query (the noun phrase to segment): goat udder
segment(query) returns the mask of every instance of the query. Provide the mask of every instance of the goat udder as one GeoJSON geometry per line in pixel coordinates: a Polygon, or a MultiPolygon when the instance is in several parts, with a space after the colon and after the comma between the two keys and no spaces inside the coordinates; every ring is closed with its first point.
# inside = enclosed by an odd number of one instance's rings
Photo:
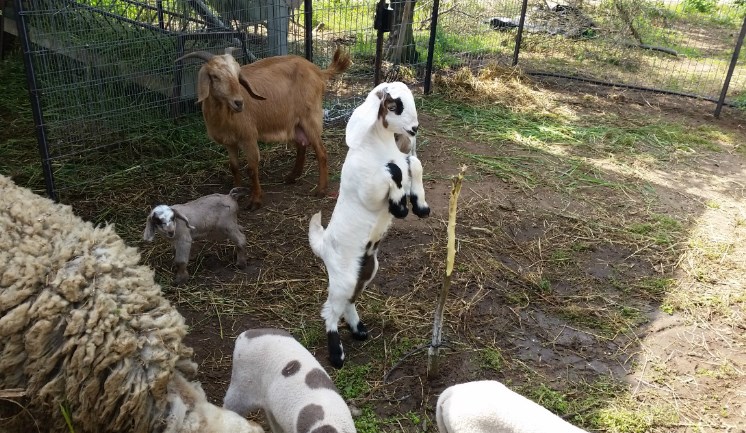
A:
{"type": "Polygon", "coordinates": [[[300,126],[296,126],[295,129],[295,139],[297,143],[303,146],[308,146],[309,142],[308,138],[305,132],[300,126]]]}

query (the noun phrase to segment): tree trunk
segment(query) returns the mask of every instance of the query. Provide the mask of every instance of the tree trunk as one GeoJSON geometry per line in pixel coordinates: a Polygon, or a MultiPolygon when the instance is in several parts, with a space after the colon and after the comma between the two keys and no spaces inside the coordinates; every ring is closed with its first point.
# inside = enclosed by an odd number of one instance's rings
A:
{"type": "Polygon", "coordinates": [[[418,62],[419,58],[419,53],[417,52],[414,40],[412,24],[416,0],[395,0],[391,2],[391,6],[394,10],[394,26],[389,38],[387,52],[387,57],[394,65],[405,64],[413,64],[418,62]]]}

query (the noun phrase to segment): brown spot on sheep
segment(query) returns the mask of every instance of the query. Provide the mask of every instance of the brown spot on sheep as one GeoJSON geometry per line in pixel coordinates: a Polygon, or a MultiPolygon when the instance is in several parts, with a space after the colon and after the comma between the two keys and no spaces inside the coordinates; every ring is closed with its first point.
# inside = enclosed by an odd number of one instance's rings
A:
{"type": "Polygon", "coordinates": [[[290,362],[282,369],[282,375],[286,377],[287,377],[291,376],[295,374],[300,370],[301,366],[300,362],[296,360],[294,360],[290,362]]]}

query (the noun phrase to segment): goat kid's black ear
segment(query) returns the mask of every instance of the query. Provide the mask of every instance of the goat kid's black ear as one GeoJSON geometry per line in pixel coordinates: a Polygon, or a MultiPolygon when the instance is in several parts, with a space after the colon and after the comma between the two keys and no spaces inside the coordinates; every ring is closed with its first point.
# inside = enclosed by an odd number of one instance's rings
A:
{"type": "Polygon", "coordinates": [[[192,226],[189,221],[187,217],[186,217],[175,209],[171,208],[174,213],[174,217],[183,220],[186,224],[189,229],[194,229],[197,227],[192,226]]]}
{"type": "Polygon", "coordinates": [[[266,98],[260,95],[255,92],[246,78],[241,74],[239,74],[239,81],[247,91],[250,95],[253,98],[259,100],[266,100],[266,98]]]}

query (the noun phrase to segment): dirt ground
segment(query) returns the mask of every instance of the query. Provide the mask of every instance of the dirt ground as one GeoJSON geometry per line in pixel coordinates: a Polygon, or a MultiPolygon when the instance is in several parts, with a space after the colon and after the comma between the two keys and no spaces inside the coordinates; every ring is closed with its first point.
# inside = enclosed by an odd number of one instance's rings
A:
{"type": "MultiPolygon", "coordinates": [[[[612,158],[587,158],[609,178],[643,185],[640,194],[579,187],[566,194],[541,183],[531,189],[485,174],[460,152],[485,153],[494,149],[479,137],[447,131],[433,114],[422,112],[419,154],[425,169],[427,199],[433,211],[429,218],[396,220],[381,248],[379,273],[359,301],[359,312],[372,333],[368,342],[354,341],[346,330],[341,332],[347,356],[345,368],[336,372],[329,366],[320,308],[325,298],[325,270],[308,246],[307,227],[310,216],[321,209],[326,224],[335,203],[332,198],[318,199],[309,194],[316,181],[315,160],[308,161],[306,175],[295,185],[284,185],[281,180],[290,167],[290,152],[282,147],[264,151],[261,178],[266,191],[263,208],[239,215],[249,238],[249,269],[239,272],[231,263],[230,246],[205,244],[193,250],[190,282],[184,287],[171,287],[171,254],[164,243],[142,245],[144,259],[162,276],[165,290],[191,325],[188,341],[200,366],[199,377],[212,401],[220,404],[229,382],[234,337],[248,328],[273,326],[287,329],[303,342],[330,372],[351,405],[366,414],[366,407],[386,423],[377,425],[381,431],[434,431],[434,406],[439,393],[448,385],[476,379],[497,379],[550,407],[557,393],[572,405],[563,414],[571,421],[590,428],[589,407],[583,407],[588,389],[607,387],[605,401],[588,403],[597,410],[599,405],[670,411],[674,417],[664,431],[744,432],[746,424],[746,357],[742,308],[745,252],[744,154],[737,149],[743,142],[746,117],[727,107],[720,119],[714,119],[712,102],[559,81],[542,85],[562,103],[583,115],[615,115],[622,119],[639,114],[687,124],[691,129],[707,124],[740,137],[731,147],[702,153],[674,155],[662,165],[630,165],[612,158]],[[438,376],[426,376],[426,349],[430,339],[435,301],[443,276],[450,178],[462,164],[470,164],[459,203],[458,248],[454,278],[446,313],[444,354],[438,376]],[[666,248],[622,241],[613,222],[633,222],[646,210],[682,221],[682,232],[666,248]],[[727,250],[705,267],[693,242],[698,239],[725,243],[727,250]],[[706,297],[690,296],[691,305],[676,297],[702,287],[714,297],[730,295],[731,305],[707,305],[706,297]],[[643,290],[646,281],[673,281],[661,290],[643,290]],[[628,326],[604,326],[609,317],[620,317],[628,326]]],[[[331,173],[338,173],[344,154],[341,130],[327,133],[331,173]]],[[[227,170],[194,191],[204,194],[229,187],[227,170]]]]}

